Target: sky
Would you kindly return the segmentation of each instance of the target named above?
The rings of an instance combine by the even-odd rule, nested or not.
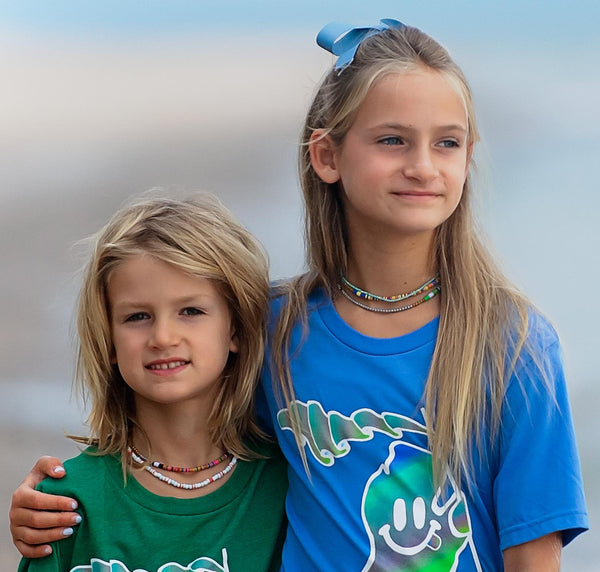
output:
[[[186,33],[225,36],[229,33],[241,34],[256,33],[262,28],[285,32],[300,28],[313,29],[330,20],[340,20],[352,24],[359,24],[383,17],[393,17],[418,26],[420,22],[428,22],[432,34],[450,28],[463,31],[468,22],[468,36],[486,38],[492,30],[500,31],[508,39],[530,42],[547,42],[549,46],[563,43],[569,37],[582,42],[592,40],[597,42],[600,8],[596,0],[577,0],[568,3],[555,0],[536,1],[528,0],[487,1],[461,0],[445,1],[435,0],[407,1],[373,0],[367,3],[360,0],[304,0],[295,2],[276,0],[228,0],[136,0],[36,0],[1,0],[0,5],[2,27],[25,33],[51,33],[75,36],[85,34],[101,37],[130,36],[161,36]]]

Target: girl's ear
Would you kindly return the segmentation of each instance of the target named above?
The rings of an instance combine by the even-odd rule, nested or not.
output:
[[[468,142],[467,151],[467,158],[465,172],[465,179],[470,169],[470,168],[473,155],[474,145],[473,141]]]
[[[330,136],[324,134],[324,130],[320,129],[313,132],[308,143],[312,167],[321,180],[326,183],[331,184],[338,182],[340,178],[336,162],[336,148]]]
[[[236,331],[232,328],[231,338],[229,346],[229,351],[232,353],[238,353],[239,351],[239,340]]]

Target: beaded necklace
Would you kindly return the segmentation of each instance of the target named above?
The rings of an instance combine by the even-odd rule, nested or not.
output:
[[[370,306],[361,302],[346,292],[340,284],[339,289],[340,293],[352,303],[361,308],[370,311],[380,313],[395,313],[408,310],[426,302],[431,299],[441,291],[441,286],[438,284],[422,298],[413,303],[392,308],[381,308]]]
[[[132,456],[138,463],[148,463],[153,467],[172,472],[199,472],[208,469],[221,463],[230,456],[230,453],[226,452],[219,457],[203,465],[192,467],[180,467],[168,465],[158,461],[150,461],[145,457],[132,445],[129,446]]]
[[[357,297],[372,301],[374,300],[388,303],[396,303],[432,289],[439,286],[439,274],[437,274],[428,280],[423,284],[410,292],[389,296],[380,296],[369,292],[356,286],[347,280],[345,276],[341,275],[342,283]]]
[[[194,490],[202,488],[220,479],[232,470],[237,462],[237,458],[233,454],[231,460],[228,465],[219,472],[202,481],[194,483],[182,483],[159,472],[150,465],[145,465],[144,469],[149,472],[152,476],[169,485],[180,489],[189,490]],[[128,449],[134,461],[141,463],[146,462],[143,458],[139,456],[129,447]]]

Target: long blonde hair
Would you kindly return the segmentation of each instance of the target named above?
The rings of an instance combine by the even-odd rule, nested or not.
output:
[[[262,435],[253,418],[255,391],[264,354],[265,318],[268,301],[268,271],[266,258],[260,245],[215,198],[209,195],[199,195],[183,201],[163,198],[141,200],[121,209],[95,237],[93,251],[86,269],[78,305],[77,323],[79,342],[75,382],[91,403],[88,421],[91,437],[78,440],[96,445],[99,454],[121,453],[124,464],[129,456],[124,454],[131,439],[133,428],[137,426],[133,393],[122,378],[114,361],[114,351],[111,333],[107,285],[114,270],[125,260],[139,254],[147,254],[191,275],[211,280],[227,301],[239,345],[239,353],[231,353],[208,420],[210,436],[214,444],[242,458],[250,458],[254,455],[247,445],[247,440]]]
[[[470,474],[473,436],[477,445],[481,445],[484,431],[498,429],[506,382],[513,371],[526,339],[529,305],[525,298],[514,289],[496,266],[477,235],[471,208],[471,178],[469,174],[464,185],[461,201],[455,211],[436,231],[434,244],[436,261],[443,285],[438,336],[426,385],[425,398],[429,445],[433,456],[435,481],[440,484],[447,469],[457,481]],[[299,158],[299,167],[305,206],[306,273],[278,287],[278,294],[287,298],[274,330],[272,366],[277,393],[291,411],[296,440],[306,467],[306,460],[297,419],[293,419],[294,390],[289,367],[290,332],[299,323],[306,323],[306,301],[315,288],[324,288],[331,298],[335,295],[340,274],[347,271],[347,241],[344,212],[337,185],[323,182],[313,168],[310,160],[309,141],[315,130],[322,130],[337,145],[341,144],[371,86],[388,73],[401,73],[423,68],[439,72],[457,91],[463,100],[467,114],[469,145],[479,140],[470,88],[462,72],[442,46],[418,29],[405,27],[400,29],[390,29],[370,37],[361,43],[352,63],[340,73],[333,69],[324,78],[309,109],[303,130]]]

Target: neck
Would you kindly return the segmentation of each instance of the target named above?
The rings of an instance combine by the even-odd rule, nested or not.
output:
[[[426,235],[408,236],[385,240],[377,237],[355,239],[350,241],[346,278],[361,288],[382,295],[394,295],[404,290],[409,290],[420,285],[436,274],[437,270],[434,253],[434,236],[432,232]]]
[[[231,476],[236,462],[235,458],[227,457],[223,463],[211,464],[225,452],[211,440],[206,422],[210,410],[209,403],[205,400],[193,400],[175,404],[163,404],[146,401],[136,394],[136,414],[137,422],[148,438],[148,443],[138,431],[134,431],[133,444],[149,463],[157,461],[165,466],[157,471],[151,467],[134,471],[132,475],[140,485],[156,495],[180,498],[191,498],[207,495],[224,485]],[[167,467],[204,467],[201,472],[173,472]],[[163,481],[172,479],[178,486]]]
[[[223,453],[222,449],[212,443],[206,422],[208,411],[201,411],[197,406],[182,408],[181,405],[174,407],[144,403],[136,399],[136,417],[140,427],[149,441],[150,451],[145,440],[138,431],[134,431],[133,442],[141,452],[148,455],[153,459],[176,466],[196,466],[201,465],[218,457]]]
[[[434,252],[434,232],[412,235],[384,234],[376,231],[370,234],[362,232],[350,232],[346,278],[359,288],[381,296],[394,296],[417,288],[437,274]],[[438,315],[440,310],[439,296],[406,311],[395,313],[377,313],[366,310],[354,304],[343,295],[335,297],[336,309],[343,320],[354,329],[368,336],[380,338],[398,337],[420,328]],[[371,304],[376,306],[382,303]]]

